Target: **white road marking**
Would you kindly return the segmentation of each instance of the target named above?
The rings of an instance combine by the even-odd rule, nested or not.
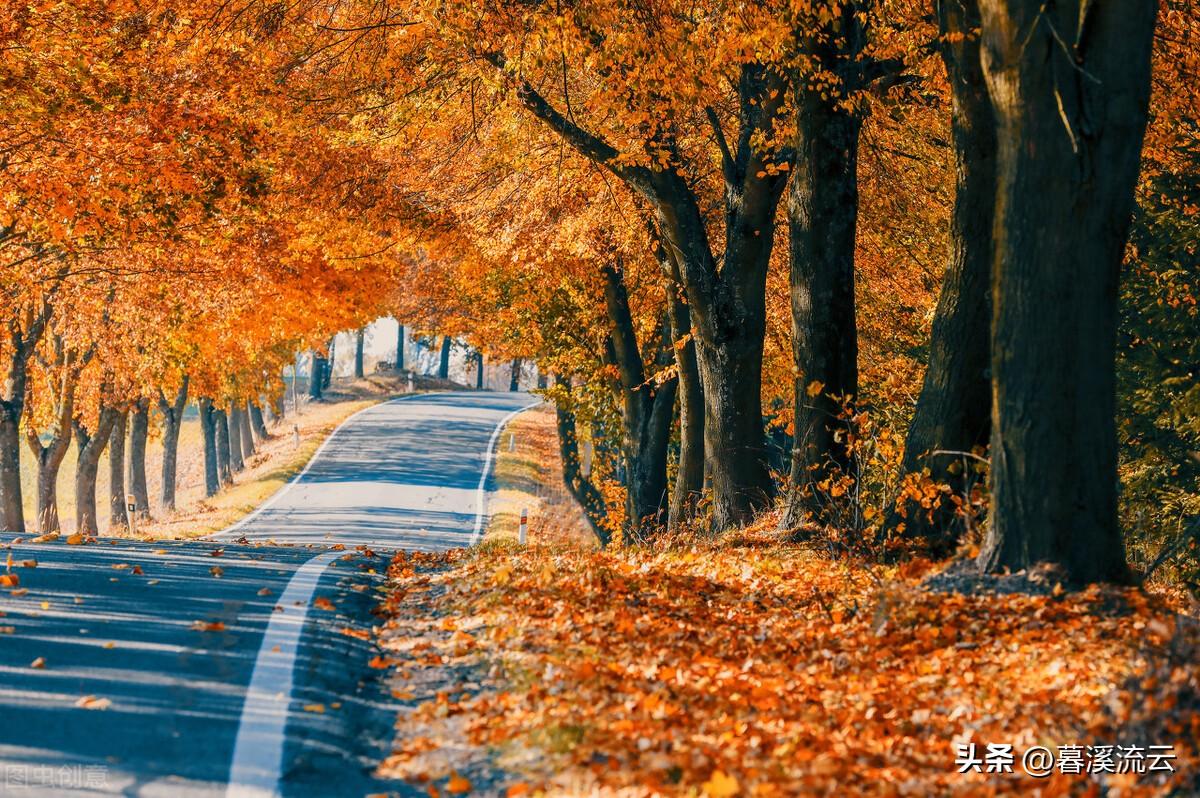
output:
[[[504,427],[514,417],[531,408],[541,404],[539,400],[516,410],[508,414],[499,421],[492,434],[487,445],[482,471],[476,494],[477,513],[473,532],[467,546],[472,546],[477,543],[481,535],[486,505],[486,494],[485,487],[494,457],[494,451],[496,442]]]
[[[309,559],[293,574],[277,604],[282,610],[273,612],[259,649],[240,718],[226,793],[226,798],[274,798],[281,794],[279,786],[287,721],[292,697],[294,665],[310,602],[323,572],[329,563],[344,555],[343,551],[330,551]]]
[[[258,651],[239,722],[225,798],[276,798],[281,795],[282,760],[293,687],[295,662],[310,603],[321,576],[328,564],[345,554],[341,551],[330,551],[309,559],[293,574],[278,602],[281,611],[273,612]],[[474,545],[480,537],[486,505],[486,483],[494,457],[495,444],[504,426],[517,415],[537,405],[538,401],[509,413],[498,422],[487,444],[481,476],[476,493],[477,513],[473,532],[468,545]],[[304,476],[341,429],[359,415],[386,402],[360,410],[343,421],[323,442],[303,470],[252,513],[234,525],[209,537],[223,536],[243,526],[279,500]],[[411,398],[406,396],[391,402]]]

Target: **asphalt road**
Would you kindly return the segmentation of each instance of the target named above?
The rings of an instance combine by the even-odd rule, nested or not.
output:
[[[372,645],[342,630],[368,628],[388,550],[439,550],[473,543],[486,518],[487,469],[501,423],[532,400],[527,394],[466,392],[415,396],[375,406],[354,417],[330,437],[303,474],[242,523],[209,540],[152,544],[104,540],[92,545],[34,544],[0,532],[0,556],[11,554],[20,586],[0,588],[0,795],[285,796],[361,795],[372,788],[369,765],[388,745],[395,708],[367,663]]]

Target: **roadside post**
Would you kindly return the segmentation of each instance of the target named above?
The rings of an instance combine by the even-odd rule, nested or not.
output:
[[[300,445],[300,435],[298,427],[298,424],[293,424],[293,444],[295,449],[298,449]]]
[[[136,537],[136,499],[134,495],[130,493],[125,496],[129,534],[132,537]]]
[[[508,451],[511,452],[515,451],[515,433],[510,432],[508,444]]]
[[[527,542],[528,520],[527,508],[522,508],[519,525],[518,536],[518,541],[521,546],[525,546]]]
[[[407,378],[407,393],[414,393],[414,382],[413,375],[410,371]]]

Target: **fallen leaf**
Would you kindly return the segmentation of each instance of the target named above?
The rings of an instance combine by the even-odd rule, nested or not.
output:
[[[272,592],[268,587],[264,587],[257,591],[257,595],[262,596],[270,596]]]
[[[325,712],[325,705],[321,703],[314,703],[312,704],[308,704],[303,707],[304,711],[313,713],[322,714]]]
[[[131,571],[132,574],[137,575],[144,575],[143,570],[140,565],[134,565]]]
[[[527,794],[531,790],[528,784],[524,782],[518,782],[511,785],[506,789],[505,794],[506,798],[516,798],[519,796]]]
[[[457,794],[464,794],[472,791],[472,785],[470,781],[455,772],[447,783],[445,788],[448,793]]]
[[[713,771],[709,780],[701,786],[704,794],[713,798],[730,798],[738,794],[740,787],[738,780],[733,776],[725,774],[722,770],[718,769]]]
[[[210,568],[210,574],[215,578],[221,578],[223,574],[223,569],[219,566],[214,566]]]
[[[19,577],[15,574],[0,574],[0,587],[16,587],[20,582]]]
[[[112,702],[106,698],[100,698],[93,695],[87,695],[82,697],[75,702],[74,706],[81,708],[92,710],[101,710],[106,709],[112,706]]]
[[[325,611],[333,611],[336,609],[332,602],[327,597],[322,596],[317,598],[316,598],[313,604],[315,608]]]
[[[66,543],[69,545],[82,545],[85,541],[84,536],[79,533],[70,534],[66,539]]]
[[[30,667],[36,669],[45,669],[45,659],[42,657],[37,657],[31,662]]]
[[[219,621],[208,622],[199,620],[193,622],[191,628],[196,631],[215,632],[225,631],[226,627],[224,623]]]

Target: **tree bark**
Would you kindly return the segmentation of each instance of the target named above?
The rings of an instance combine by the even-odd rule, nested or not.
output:
[[[364,366],[365,346],[365,328],[359,328],[356,334],[356,342],[354,364],[354,375],[356,379],[363,379],[365,376]]]
[[[790,289],[795,377],[794,394],[794,433],[789,492],[781,527],[795,530],[808,519],[828,523],[829,495],[825,480],[858,476],[842,414],[843,403],[854,399],[858,391],[857,340],[854,261],[858,210],[857,155],[861,121],[857,112],[840,107],[838,101],[858,88],[859,56],[865,35],[852,2],[842,5],[837,30],[831,27],[803,44],[818,66],[839,77],[840,86],[833,90],[811,86],[807,78],[796,79],[796,154],[788,205],[790,252]]]
[[[666,522],[667,496],[667,456],[677,384],[675,377],[656,385],[646,377],[641,350],[637,340],[622,270],[618,265],[606,264],[601,268],[605,283],[605,299],[609,328],[608,358],[618,369],[617,397],[622,419],[622,452],[627,474],[627,496],[626,507],[628,527],[634,536],[641,536]],[[660,355],[667,355],[669,340],[655,341]]]
[[[61,523],[57,500],[57,483],[62,463],[69,448],[72,432],[72,420],[74,415],[75,373],[66,374],[57,398],[58,405],[55,424],[51,431],[49,442],[43,446],[39,433],[30,425],[26,425],[26,441],[34,457],[37,469],[37,529],[43,534],[60,531]]]
[[[128,516],[125,503],[125,471],[126,435],[128,426],[128,414],[124,411],[119,411],[112,427],[109,444],[109,501],[110,509],[109,534],[116,534],[128,528]]]
[[[216,412],[212,400],[206,397],[199,397],[198,402],[199,412],[204,448],[205,496],[211,497],[217,494],[220,488],[221,478],[217,439],[217,425]]]
[[[129,430],[129,468],[131,481],[129,492],[133,494],[136,505],[136,518],[145,521],[150,519],[148,491],[146,472],[146,452],[149,429],[149,401],[143,398],[137,401],[130,415]]]
[[[932,326],[928,362],[924,382],[906,438],[902,467],[904,474],[927,470],[932,481],[949,486],[954,495],[964,495],[969,488],[959,454],[987,446],[991,424],[991,388],[989,378],[991,301],[990,281],[996,184],[996,126],[980,59],[978,0],[938,0],[937,7],[942,54],[952,94],[952,130],[956,167],[955,203],[949,233],[951,250]],[[904,536],[924,540],[933,551],[942,555],[952,550],[961,532],[954,506],[945,500],[931,512],[910,501],[889,516],[886,528],[895,531],[902,523]]]
[[[47,297],[35,309],[32,305],[21,311],[9,309],[10,318],[7,326],[8,370],[0,387],[0,530],[23,534],[25,529],[20,467],[20,426],[28,383],[28,363],[49,322],[53,306]]]
[[[521,358],[515,358],[512,362],[511,368],[510,385],[509,392],[515,392],[520,390],[520,381],[523,362]]]
[[[450,336],[443,336],[440,355],[440,359],[438,375],[440,379],[447,380],[449,376],[449,371],[451,348],[451,340]]]
[[[398,327],[398,334],[397,351],[395,361],[395,367],[397,371],[403,371],[405,366],[405,326],[401,323]]]
[[[1098,3],[1087,0],[981,0],[983,67],[998,127],[997,196],[995,207],[991,351],[992,381],[991,520],[979,562],[986,571],[1018,570],[1045,561],[1060,565],[1073,583],[1129,580],[1117,515],[1117,458],[1114,373],[1118,276],[1123,257],[1148,110],[1151,50],[1156,11],[1155,2]]]
[[[96,498],[96,487],[100,457],[109,442],[113,427],[122,413],[114,408],[102,405],[95,430],[91,432],[77,421],[74,426],[78,454],[75,477],[76,509],[76,533],[86,535],[96,535],[99,531]]]
[[[690,311],[683,297],[677,268],[661,246],[657,246],[656,251],[667,278],[667,311],[678,377],[680,449],[676,478],[673,488],[668,516],[668,527],[690,522],[694,518],[704,486],[704,400],[691,325]]]
[[[5,400],[0,410],[0,500],[2,515],[0,522],[4,530],[23,535],[25,530],[20,469],[20,418],[23,411],[23,402],[12,402]]]
[[[476,365],[477,369],[476,378],[476,390],[484,390],[484,357],[483,352],[480,350],[476,352]]]
[[[271,438],[265,422],[263,411],[257,403],[253,402],[249,402],[247,408],[248,415],[253,432],[259,445]]]
[[[161,477],[161,507],[167,511],[174,511],[176,506],[176,489],[179,435],[188,392],[189,378],[185,375],[173,400],[170,403],[160,389],[159,394],[159,408],[163,418],[163,455]],[[205,427],[206,454],[208,435],[209,429]],[[209,460],[206,456],[206,474]]]
[[[563,473],[564,485],[584,510],[584,515],[602,547],[610,543],[610,536],[605,525],[607,513],[603,496],[595,486],[581,471],[574,413],[562,403],[556,405],[556,419]]]
[[[247,463],[250,458],[255,454],[255,449],[249,411],[249,404],[245,403],[235,404],[237,408],[239,435],[239,442],[243,462]]]
[[[238,473],[244,470],[243,452],[242,448],[241,417],[242,412],[237,403],[233,401],[225,415],[225,421],[228,431],[229,466],[232,473]]]
[[[328,350],[328,358],[322,371],[322,390],[328,389],[331,385],[336,365],[336,347],[337,335],[335,334],[329,339]]]
[[[229,426],[227,414],[224,410],[214,407],[212,412],[216,433],[216,459],[221,485],[232,485],[231,451]]]
[[[309,397],[314,400],[318,400],[322,397],[323,389],[325,382],[325,374],[328,369],[328,363],[325,357],[321,356],[314,350],[311,357],[309,385]]]

